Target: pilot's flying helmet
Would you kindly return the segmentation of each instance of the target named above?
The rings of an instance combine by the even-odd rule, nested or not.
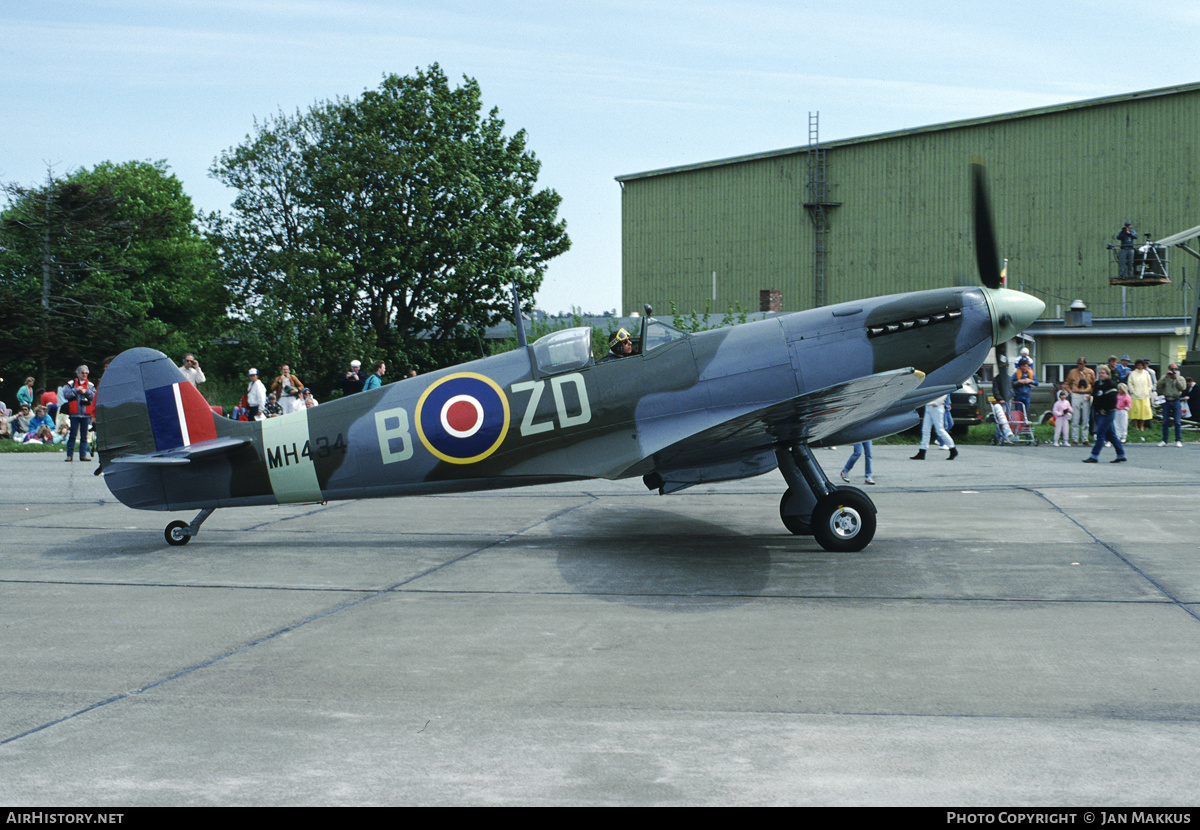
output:
[[[629,333],[625,328],[621,328],[610,337],[610,348],[614,349],[622,342],[632,340]]]

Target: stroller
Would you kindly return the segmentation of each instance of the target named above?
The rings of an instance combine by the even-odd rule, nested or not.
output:
[[[1008,422],[1013,434],[1009,439],[1010,443],[1028,443],[1035,446],[1039,443],[1028,419],[1026,405],[1017,401],[1011,401],[1007,416]]]
[[[996,430],[991,443],[998,445],[1024,443],[1029,443],[1036,446],[1038,442],[1028,418],[1026,409],[1024,405],[1014,401],[1007,410],[999,403],[992,400],[992,412],[996,425]]]

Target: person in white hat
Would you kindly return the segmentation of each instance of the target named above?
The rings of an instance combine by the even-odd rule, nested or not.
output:
[[[361,370],[361,361],[355,359],[350,362],[350,369],[345,374],[340,384],[344,397],[361,391],[366,380],[366,373]]]
[[[248,373],[249,385],[246,393],[248,414],[249,420],[261,420],[261,409],[265,406],[267,398],[266,388],[259,378],[257,369],[251,368]]]

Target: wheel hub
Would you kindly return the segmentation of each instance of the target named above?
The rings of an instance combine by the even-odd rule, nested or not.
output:
[[[862,526],[862,518],[856,509],[841,506],[831,515],[829,524],[832,532],[841,539],[852,539],[858,534]]]

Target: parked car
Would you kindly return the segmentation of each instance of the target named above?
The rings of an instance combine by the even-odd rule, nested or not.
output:
[[[953,420],[950,431],[953,436],[965,435],[969,427],[983,422],[983,412],[989,410],[986,395],[981,396],[979,392],[979,379],[973,376],[950,394],[950,413]],[[917,424],[904,432],[911,435],[921,435],[921,424]],[[922,412],[922,408],[917,410],[918,414]]]
[[[970,427],[984,422],[983,414],[988,408],[986,395],[980,395],[980,383],[977,377],[971,377],[950,395],[951,415],[953,419],[953,426],[951,431],[952,435],[964,435]]]

